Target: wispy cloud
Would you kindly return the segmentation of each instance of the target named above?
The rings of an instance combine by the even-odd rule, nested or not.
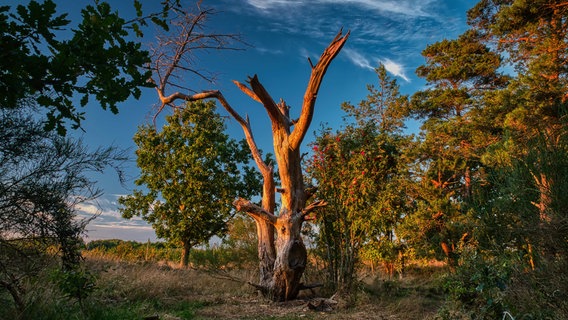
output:
[[[343,50],[348,60],[358,67],[371,70],[375,70],[376,66],[372,66],[372,61],[377,61],[385,66],[385,69],[391,74],[402,79],[407,82],[410,82],[410,80],[404,71],[404,67],[403,65],[392,60],[387,58],[381,59],[370,59],[366,57],[361,53],[353,49],[347,48]]]
[[[410,0],[388,1],[366,0],[313,0],[309,1],[293,0],[247,0],[248,4],[262,11],[280,10],[284,8],[289,8],[307,6],[313,6],[329,4],[347,6],[358,6],[370,10],[385,13],[391,13],[415,17],[429,17],[434,15],[426,10],[431,7],[433,0]]]
[[[319,0],[320,3],[327,3],[349,5],[359,6],[374,11],[398,14],[415,17],[429,17],[434,15],[425,10],[430,7],[432,0],[410,0],[388,1],[366,0]]]
[[[264,47],[255,47],[255,50],[262,54],[269,54],[280,55],[284,53],[283,50],[279,49],[271,49]]]
[[[120,227],[121,226],[144,227],[148,227],[147,223],[139,217],[135,217],[128,219],[123,218],[121,213],[118,210],[117,195],[106,195],[95,200],[79,203],[76,207],[79,218],[90,219],[94,218],[88,225],[103,225]]]
[[[124,219],[118,209],[117,199],[119,195],[107,195],[94,200],[78,204],[76,207],[79,219],[92,219],[86,227],[87,235],[89,240],[114,238],[118,238],[130,240],[145,240],[149,238],[155,239],[155,235],[151,226],[139,217],[134,217],[130,219]]]
[[[300,61],[307,63],[308,63],[308,60],[306,59],[310,58],[313,62],[317,62],[320,54],[313,51],[311,51],[304,47],[300,47],[299,50],[299,55]]]
[[[410,80],[406,75],[404,72],[404,68],[402,65],[395,62],[389,59],[384,59],[380,61],[384,66],[387,71],[395,76],[399,77],[406,81],[406,82],[410,82]]]
[[[374,70],[374,66],[371,66],[370,61],[366,58],[360,53],[352,49],[346,48],[345,47],[344,52],[347,58],[354,64],[359,67],[367,69]]]

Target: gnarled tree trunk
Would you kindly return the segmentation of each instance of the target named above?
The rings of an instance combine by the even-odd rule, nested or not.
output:
[[[305,189],[301,165],[300,145],[308,129],[312,119],[315,103],[320,85],[327,68],[335,56],[339,53],[349,34],[342,36],[341,31],[326,49],[315,66],[312,65],[312,73],[305,94],[300,116],[297,121],[290,120],[289,107],[282,100],[277,104],[260,83],[256,76],[249,79],[250,89],[242,84],[236,83],[241,90],[263,105],[271,119],[274,149],[279,171],[281,186],[278,190],[281,194],[281,207],[280,212],[276,217],[273,207],[258,208],[248,201],[241,199],[235,201],[235,206],[240,210],[246,212],[256,219],[259,237],[259,252],[261,275],[259,287],[266,295],[274,300],[287,300],[295,298],[302,287],[301,279],[307,262],[307,252],[301,237],[301,228],[308,215],[313,209],[325,205],[324,201],[317,201],[305,206],[310,195]],[[271,270],[272,259],[267,259],[268,254],[264,249],[270,246],[268,242],[275,243],[270,239],[260,235],[273,234],[271,228],[276,230],[277,237],[275,242],[276,256]],[[268,198],[273,199],[275,193],[267,188],[265,178],[265,189],[263,195],[263,202]],[[265,223],[258,222],[263,219]]]
[[[284,101],[275,102],[259,81],[256,75],[248,79],[248,86],[238,82],[234,82],[244,93],[263,105],[271,121],[274,148],[281,184],[278,190],[281,194],[281,208],[279,214],[275,214],[275,199],[276,187],[273,175],[273,167],[263,161],[254,139],[248,118],[241,117],[229,104],[220,91],[212,90],[189,95],[178,92],[166,95],[165,90],[169,82],[170,76],[175,70],[184,68],[181,64],[185,46],[193,40],[190,34],[185,34],[177,39],[178,48],[172,62],[168,64],[156,62],[158,81],[154,80],[161,103],[159,111],[177,100],[192,101],[204,99],[216,99],[242,127],[253,157],[263,177],[262,205],[258,206],[245,199],[238,199],[233,203],[238,210],[245,212],[255,220],[257,229],[260,278],[258,284],[254,284],[265,296],[277,301],[294,299],[302,287],[301,280],[307,261],[307,252],[301,237],[302,222],[309,220],[310,211],[327,204],[323,201],[317,201],[305,205],[312,192],[305,189],[301,166],[300,146],[311,123],[318,92],[323,78],[330,63],[338,54],[349,36],[349,32],[343,36],[341,30],[324,51],[315,66],[308,57],[311,67],[311,75],[304,96],[301,112],[297,120],[291,120],[289,113],[289,108]],[[200,14],[183,29],[193,31],[192,23],[198,26]],[[165,65],[165,70],[159,69]]]

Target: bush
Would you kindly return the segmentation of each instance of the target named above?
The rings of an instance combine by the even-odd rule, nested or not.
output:
[[[461,249],[459,262],[455,272],[447,275],[444,282],[444,287],[448,295],[446,306],[440,312],[440,316],[444,319],[466,318],[471,319],[494,319],[501,318],[504,313],[512,310],[506,298],[506,291],[509,285],[511,277],[519,260],[515,254],[503,255],[496,257],[488,257],[479,252],[478,248],[470,245]]]

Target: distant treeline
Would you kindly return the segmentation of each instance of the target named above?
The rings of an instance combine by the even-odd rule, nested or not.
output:
[[[83,249],[83,255],[89,257],[101,257],[131,262],[159,262],[171,264],[179,263],[181,257],[182,249],[173,245],[163,242],[147,242],[143,243],[134,241],[128,241],[117,239],[110,239],[106,240],[97,240],[86,243]],[[245,267],[250,263],[256,263],[256,248],[245,246],[231,246],[226,244],[222,244],[217,246],[206,246],[202,248],[193,249],[190,254],[190,263],[195,267],[220,268],[241,268]]]

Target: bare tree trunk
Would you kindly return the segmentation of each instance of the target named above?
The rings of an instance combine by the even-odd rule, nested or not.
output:
[[[259,252],[261,275],[259,288],[270,298],[277,301],[294,299],[302,288],[301,278],[307,263],[307,251],[301,237],[301,228],[309,213],[316,208],[327,204],[322,201],[316,201],[306,207],[306,202],[311,195],[305,191],[301,165],[300,145],[311,122],[314,107],[320,85],[327,68],[335,56],[339,53],[349,34],[342,36],[340,32],[326,49],[315,66],[312,65],[312,74],[306,90],[300,118],[296,121],[290,119],[289,108],[283,100],[277,104],[261,84],[256,76],[249,79],[250,88],[240,83],[236,83],[239,88],[253,99],[263,104],[271,120],[272,126],[273,144],[281,182],[281,208],[278,216],[264,204],[262,209],[257,207],[242,198],[234,202],[237,209],[246,212],[253,217],[257,223],[259,238]],[[268,280],[271,261],[271,251],[267,251],[269,238],[268,234],[272,234],[269,230],[271,224],[277,232],[276,248],[276,255],[273,266],[271,279]],[[266,175],[265,180],[265,188],[263,196],[263,203],[269,202],[267,198],[273,199],[273,195],[266,185]],[[263,224],[260,220],[267,221]]]
[[[320,86],[328,67],[340,51],[349,36],[349,32],[343,35],[341,30],[322,54],[315,66],[310,59],[311,73],[304,96],[301,112],[298,120],[291,120],[289,112],[289,108],[283,100],[277,104],[254,75],[248,82],[250,86],[234,81],[239,89],[256,101],[262,104],[271,120],[274,150],[281,183],[280,191],[282,203],[279,215],[275,214],[275,185],[272,166],[264,162],[254,139],[248,117],[243,118],[235,111],[221,93],[217,90],[205,91],[190,95],[178,92],[167,95],[165,91],[175,70],[192,70],[191,67],[181,65],[184,61],[183,56],[192,42],[199,42],[200,36],[192,37],[191,33],[203,20],[207,12],[203,12],[194,19],[186,20],[182,35],[172,41],[167,41],[164,45],[172,44],[176,46],[171,62],[167,63],[156,62],[156,74],[159,79],[153,80],[161,103],[158,113],[167,105],[172,105],[176,100],[193,101],[207,99],[216,99],[242,127],[253,158],[263,177],[263,186],[262,205],[258,206],[245,199],[238,199],[233,203],[237,209],[246,213],[254,219],[257,227],[260,277],[258,284],[254,284],[265,296],[278,301],[294,299],[302,287],[301,280],[307,261],[307,252],[301,237],[301,230],[303,222],[311,219],[308,215],[317,208],[326,205],[325,201],[315,201],[306,206],[306,201],[310,198],[312,191],[306,192],[304,184],[301,165],[300,146],[312,121],[315,103]],[[217,41],[219,37],[211,36]]]

